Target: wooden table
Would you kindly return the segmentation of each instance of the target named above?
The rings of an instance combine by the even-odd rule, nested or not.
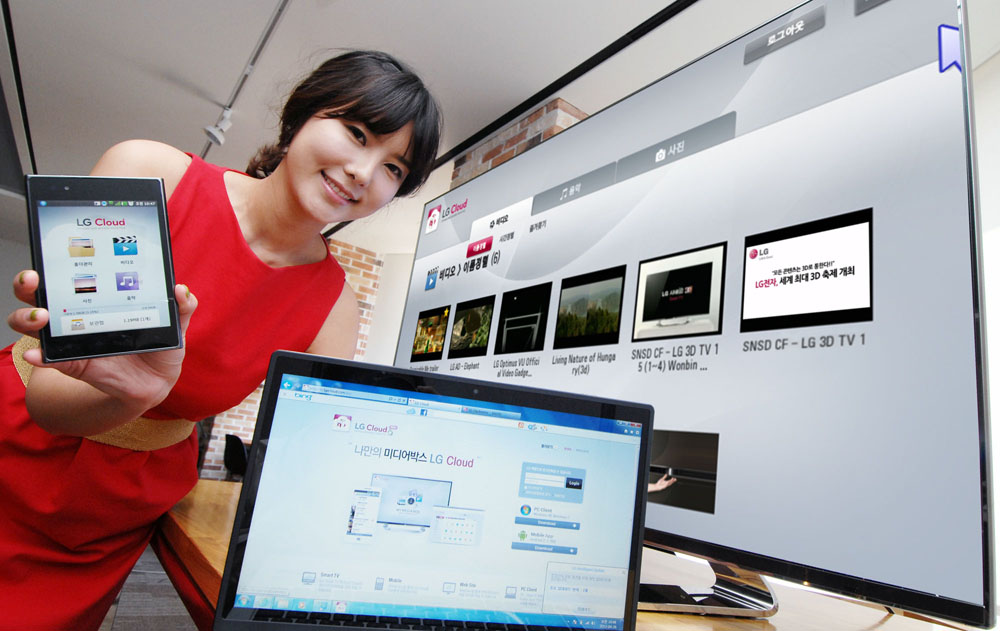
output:
[[[241,483],[203,479],[198,482],[193,490],[178,503],[160,522],[161,533],[166,543],[181,561],[203,596],[211,603],[212,607],[216,606],[241,487]]]
[[[881,631],[944,631],[950,627],[899,615],[891,616],[884,610],[821,594],[779,581],[769,581],[779,603],[778,614],[766,619],[746,619],[639,612],[637,631],[658,631],[666,629],[688,631],[867,631],[877,629]],[[161,539],[179,559],[186,572],[212,607],[216,606],[241,484],[212,480],[202,480],[161,522]],[[707,565],[647,549],[643,557],[643,578],[648,581],[709,585],[715,580]]]

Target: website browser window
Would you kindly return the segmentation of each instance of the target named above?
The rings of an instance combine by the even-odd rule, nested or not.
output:
[[[235,602],[236,607],[476,620],[621,629],[623,624],[641,434],[639,424],[577,415],[284,375],[269,436]]]

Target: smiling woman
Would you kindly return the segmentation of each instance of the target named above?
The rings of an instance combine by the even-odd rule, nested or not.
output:
[[[382,135],[375,134],[363,123],[335,117],[313,116],[304,124],[291,143],[284,159],[273,172],[272,177],[289,179],[291,190],[298,192],[295,200],[321,227],[329,223],[364,218],[380,208],[394,197],[409,172],[409,152],[412,141],[411,122],[395,131]]]
[[[412,123],[412,142],[408,152],[412,164],[416,166],[404,177],[398,192],[401,196],[410,194],[425,181],[432,168],[440,131],[440,116],[436,105],[417,76],[408,71],[397,61],[385,54],[369,51],[356,51],[328,60],[296,87],[284,106],[278,140],[275,144],[261,148],[248,166],[247,172],[261,177],[273,171],[281,161],[295,136],[311,117],[320,116],[364,123],[370,132],[384,137]]]
[[[261,150],[251,162],[247,174],[214,166],[166,145],[146,140],[127,141],[109,149],[93,169],[93,175],[162,177],[168,198],[175,277],[185,283],[175,288],[186,346],[178,350],[43,365],[34,336],[49,321],[47,310],[33,307],[39,275],[28,269],[14,279],[14,295],[30,306],[13,312],[7,322],[25,338],[0,353],[0,545],[0,604],[4,628],[97,629],[126,576],[152,536],[155,521],[191,489],[196,480],[197,444],[193,422],[235,406],[262,382],[271,352],[279,348],[352,358],[358,334],[357,301],[319,231],[329,222],[370,215],[391,199],[414,191],[430,173],[441,128],[437,106],[417,76],[383,52],[349,52],[324,63],[295,88],[283,111],[278,142]],[[192,612],[201,628],[210,628],[211,619]],[[95,258],[104,245],[94,238]]]

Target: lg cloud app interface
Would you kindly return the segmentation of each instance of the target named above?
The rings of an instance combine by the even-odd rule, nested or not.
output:
[[[525,624],[553,624],[610,629],[623,628],[634,498],[641,436],[638,424],[435,396],[284,375],[272,425],[238,587],[237,607],[435,618],[455,618]]]
[[[46,290],[51,319],[51,333],[54,337],[167,326],[170,321],[157,202],[145,201],[96,202],[92,201],[38,201],[38,212]]]

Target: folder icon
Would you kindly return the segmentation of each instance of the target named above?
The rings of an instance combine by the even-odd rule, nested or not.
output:
[[[93,257],[95,252],[92,239],[88,238],[70,237],[68,249],[70,257]]]

